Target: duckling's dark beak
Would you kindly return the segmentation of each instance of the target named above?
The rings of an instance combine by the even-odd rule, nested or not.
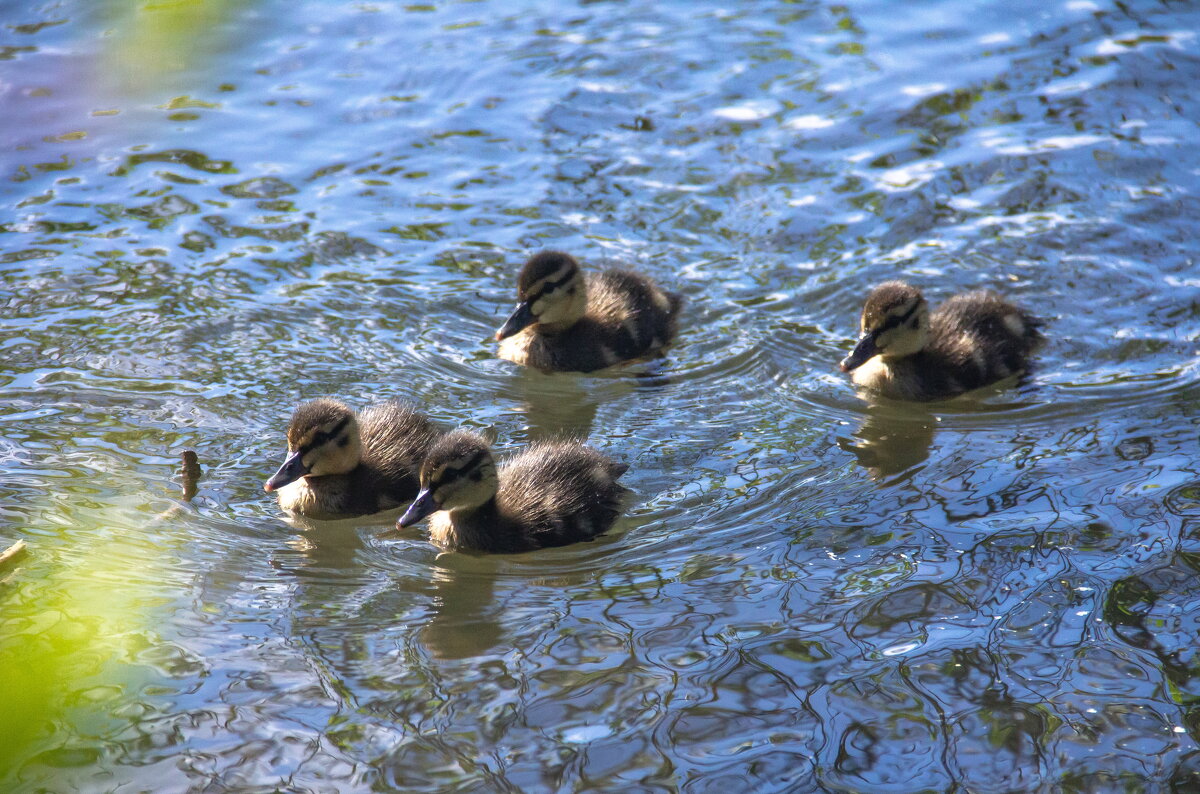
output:
[[[428,488],[420,492],[412,504],[400,518],[397,524],[399,528],[406,528],[420,521],[438,510],[438,506],[432,492]]]
[[[264,490],[269,493],[294,482],[307,474],[309,469],[302,463],[302,451],[296,451],[289,456],[278,470],[264,485]]]
[[[878,350],[876,346],[876,334],[872,331],[861,338],[852,352],[840,362],[840,371],[848,373],[856,369],[878,354]]]
[[[495,334],[495,338],[498,342],[519,332],[535,322],[536,318],[528,301],[520,301],[504,324]]]

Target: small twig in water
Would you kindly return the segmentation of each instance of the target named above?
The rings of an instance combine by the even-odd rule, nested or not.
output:
[[[23,540],[19,540],[0,553],[0,567],[14,558],[19,556],[24,553],[27,547],[27,543]]]
[[[180,471],[182,484],[183,497],[185,501],[191,501],[198,491],[197,483],[203,473],[198,461],[197,454],[192,450],[185,450],[182,454],[182,466]]]
[[[190,503],[198,491],[197,482],[203,474],[196,453],[192,450],[185,450],[182,454],[182,464],[179,472],[181,480],[182,497],[185,503]],[[150,525],[173,518],[187,510],[183,505],[176,503],[157,515],[150,523]]]

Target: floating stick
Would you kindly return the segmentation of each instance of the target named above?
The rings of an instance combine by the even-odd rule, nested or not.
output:
[[[18,540],[0,554],[0,567],[21,554],[27,549],[27,543],[23,540]]]

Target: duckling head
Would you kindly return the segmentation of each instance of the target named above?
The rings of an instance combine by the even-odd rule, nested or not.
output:
[[[929,333],[929,315],[927,303],[918,289],[900,281],[890,281],[879,285],[873,289],[864,306],[860,326],[860,339],[851,354],[841,361],[840,367],[843,372],[852,372],[876,355],[886,359],[898,359],[918,352],[926,346]]]
[[[420,493],[398,522],[399,527],[407,527],[440,510],[470,510],[484,505],[496,495],[499,484],[496,466],[487,443],[477,434],[465,431],[455,431],[443,437],[428,453],[420,471]]]
[[[319,476],[349,472],[358,465],[361,455],[361,441],[358,423],[354,411],[339,401],[325,398],[301,404],[294,412],[287,431],[288,445],[288,457],[280,468],[264,485],[264,491],[272,492],[306,476]]]
[[[519,303],[495,336],[498,342],[536,323],[544,331],[554,333],[567,329],[581,318],[586,310],[587,298],[584,278],[577,261],[568,254],[556,251],[543,251],[531,257],[523,267],[518,280]]]

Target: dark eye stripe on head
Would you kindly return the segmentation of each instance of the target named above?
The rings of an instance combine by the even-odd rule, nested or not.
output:
[[[541,298],[547,293],[558,289],[577,277],[578,271],[569,268],[567,274],[554,281],[543,281],[534,294],[531,294],[528,299],[532,301]]]
[[[439,483],[443,483],[450,479],[457,478],[463,472],[478,466],[490,453],[485,450],[481,450],[474,455],[461,465],[447,464],[442,470],[436,478]]]
[[[313,435],[309,443],[301,447],[299,451],[304,455],[316,448],[325,444],[331,439],[336,438],[346,427],[349,424],[351,417],[346,416],[327,432],[319,432]]]
[[[880,333],[900,326],[906,323],[910,320],[921,305],[921,300],[916,300],[913,304],[911,308],[902,316],[893,315],[888,317],[886,321],[879,327],[878,332]]]

